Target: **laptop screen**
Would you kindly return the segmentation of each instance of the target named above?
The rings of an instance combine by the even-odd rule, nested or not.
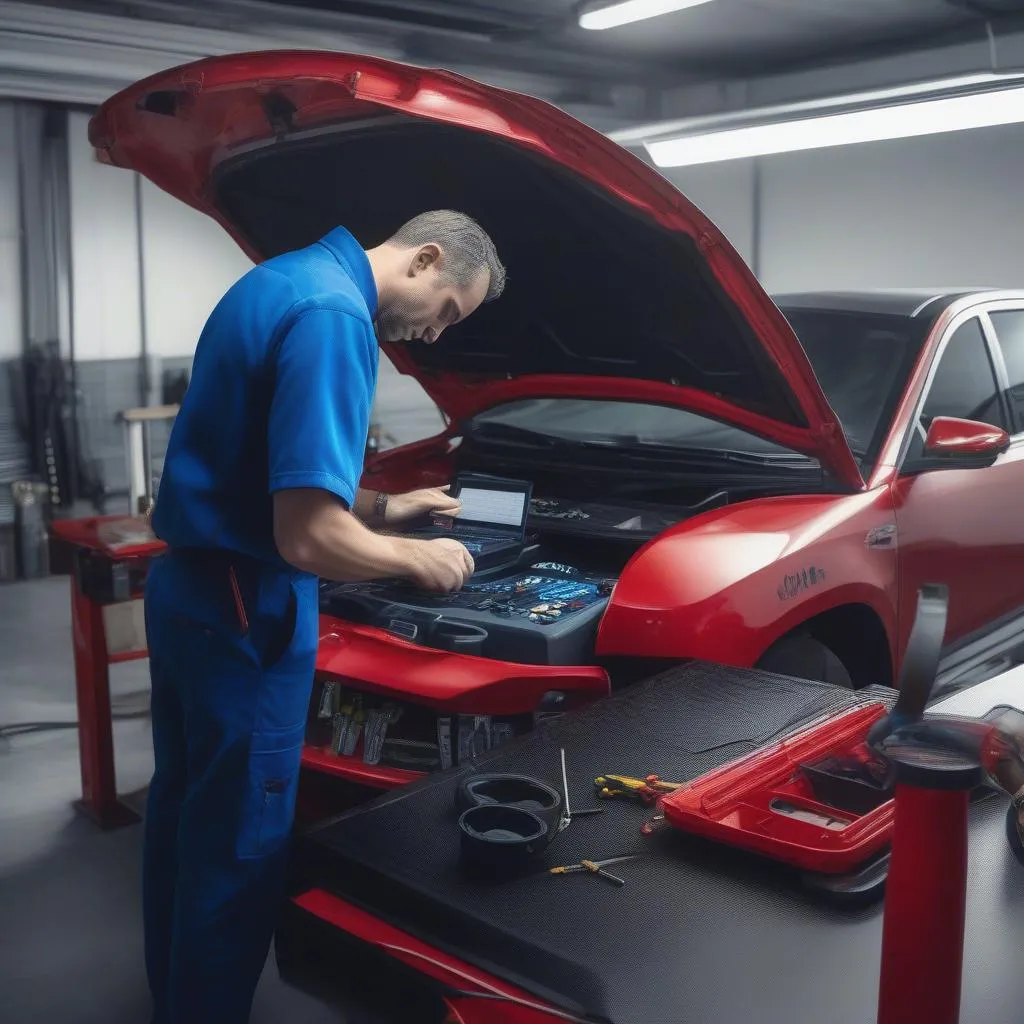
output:
[[[460,521],[491,524],[520,528],[524,522],[527,505],[527,493],[519,491],[488,489],[478,486],[461,487],[458,493],[458,497],[461,503]]]

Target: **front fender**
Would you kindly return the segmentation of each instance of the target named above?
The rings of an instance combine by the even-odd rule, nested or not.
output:
[[[602,656],[638,656],[669,659],[699,658],[739,666],[752,665],[774,641],[813,617],[840,605],[863,604],[875,610],[890,636],[895,635],[897,569],[895,549],[871,548],[865,539],[893,520],[887,489],[855,495],[761,500],[720,510],[670,530],[638,552],[619,579],[598,634],[597,653]]]

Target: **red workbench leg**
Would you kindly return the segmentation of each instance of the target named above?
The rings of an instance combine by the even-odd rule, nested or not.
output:
[[[139,815],[117,799],[107,647],[102,605],[88,599],[80,590],[76,576],[71,574],[72,620],[82,786],[82,799],[75,804],[76,808],[98,823],[105,830],[136,823],[141,820]]]
[[[891,860],[886,886],[878,1024],[907,1024],[918,1021],[929,1024],[955,1024],[959,1021],[966,900],[969,792],[961,789],[929,789],[897,784]]]

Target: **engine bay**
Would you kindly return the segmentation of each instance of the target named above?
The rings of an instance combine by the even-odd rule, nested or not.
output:
[[[443,596],[422,591],[409,581],[395,579],[321,585],[321,611],[347,622],[375,627],[409,642],[436,649],[521,664],[574,665],[592,662],[598,626],[622,567],[639,545],[687,516],[687,510],[625,503],[606,504],[533,496],[531,481],[461,473],[452,484],[452,494],[461,497],[462,511],[456,519],[433,516],[403,532],[421,539],[452,537],[465,543],[475,558],[477,570],[461,591]]]
[[[370,627],[414,646],[466,657],[450,667],[450,674],[471,671],[473,659],[488,659],[507,665],[513,678],[517,668],[566,666],[568,671],[595,664],[598,629],[622,571],[635,552],[648,540],[695,514],[694,508],[640,502],[583,500],[532,494],[532,482],[464,473],[454,479],[451,490],[462,499],[462,514],[454,519],[433,516],[406,527],[401,534],[426,539],[451,536],[467,544],[478,568],[460,592],[432,594],[403,579],[321,583],[320,612],[342,623]],[[511,714],[450,713],[369,689],[356,677],[320,676],[315,684],[306,743],[333,757],[349,758],[377,768],[427,773],[467,762],[573,707],[580,698],[562,690],[555,681],[538,705],[523,692],[523,708]],[[716,490],[702,498],[700,511],[728,503],[728,493]]]
[[[588,661],[592,656],[598,622],[614,586],[614,577],[585,572],[571,565],[539,561],[523,569],[516,567],[475,576],[461,591],[448,595],[428,594],[403,581],[346,584],[324,587],[321,605],[323,610],[347,621],[376,626],[405,640],[448,651],[526,664],[569,665]]]

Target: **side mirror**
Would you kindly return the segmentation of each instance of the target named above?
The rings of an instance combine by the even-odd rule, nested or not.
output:
[[[1008,450],[1011,442],[1008,433],[1003,429],[989,424],[957,418],[939,416],[932,420],[925,441],[925,468],[956,468],[961,469],[984,468],[992,465],[1000,454]]]

